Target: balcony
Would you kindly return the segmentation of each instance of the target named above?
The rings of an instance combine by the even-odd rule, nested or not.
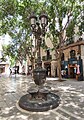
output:
[[[35,59],[35,63],[37,63],[37,59]]]
[[[43,56],[42,59],[43,61],[47,61],[52,59],[52,55],[48,55],[50,56]]]

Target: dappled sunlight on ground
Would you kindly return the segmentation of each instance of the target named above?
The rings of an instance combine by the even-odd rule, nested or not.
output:
[[[46,82],[44,86],[50,90],[50,91],[55,93],[56,94],[60,96],[60,105],[56,108],[55,109],[44,112],[28,112],[30,111],[25,112],[17,108],[16,103],[20,98],[21,96],[26,94],[28,89],[32,87],[37,87],[34,84],[34,82],[31,77],[32,76],[20,76],[19,74],[19,78],[17,75],[16,78],[14,76],[6,79],[6,77],[1,77],[0,80],[0,120],[84,120],[84,81],[76,82],[78,81],[69,81],[71,80],[61,82],[53,80],[46,80]]]

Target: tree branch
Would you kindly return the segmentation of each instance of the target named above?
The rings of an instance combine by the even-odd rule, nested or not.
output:
[[[66,29],[68,24],[70,20],[70,18],[72,15],[72,13],[70,11],[67,16],[68,18],[68,19],[63,29],[63,31]]]

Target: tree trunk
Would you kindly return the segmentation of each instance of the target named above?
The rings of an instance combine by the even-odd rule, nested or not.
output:
[[[59,62],[58,60],[58,65],[59,69],[58,67],[59,71],[59,81],[63,80],[62,79],[61,70],[61,46],[60,44],[59,51],[59,60],[58,58]]]
[[[62,45],[61,47],[62,38],[62,34],[60,34],[59,37],[59,56],[58,63],[59,69],[58,67],[59,71],[59,81],[62,81],[61,68],[61,53],[62,53],[61,49]]]
[[[34,64],[34,60],[33,57],[31,62],[32,64],[32,74],[33,76]]]
[[[32,62],[32,72],[34,69],[34,59]]]

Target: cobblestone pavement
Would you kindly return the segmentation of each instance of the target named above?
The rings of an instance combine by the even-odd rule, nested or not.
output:
[[[27,112],[21,111],[18,109],[16,104],[18,100],[19,100],[22,95],[26,94],[29,87],[33,87],[35,85],[31,77],[32,76],[24,76],[16,75],[16,77],[14,76],[9,77],[3,76],[0,77],[0,120],[84,120],[84,81],[68,80],[61,82],[59,82],[55,80],[47,80],[45,84],[45,86],[50,86],[51,88],[50,90],[60,96],[61,101],[59,107],[56,108],[52,110],[50,110],[46,112]]]

